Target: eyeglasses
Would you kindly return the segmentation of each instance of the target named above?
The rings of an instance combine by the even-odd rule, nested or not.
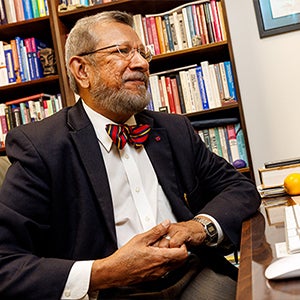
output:
[[[89,55],[111,48],[115,47],[116,51],[111,52],[111,54],[120,54],[122,58],[128,61],[130,61],[133,57],[135,53],[135,51],[139,53],[148,63],[152,60],[152,53],[148,47],[136,48],[134,48],[128,45],[122,45],[114,44],[116,45],[112,45],[94,50],[89,52],[84,52],[78,55],[79,56],[84,56]]]

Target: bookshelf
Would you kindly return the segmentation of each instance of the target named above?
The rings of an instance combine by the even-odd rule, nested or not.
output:
[[[16,36],[28,37],[29,36],[34,36],[41,39],[54,49],[57,63],[58,74],[32,81],[9,85],[0,87],[0,103],[14,99],[29,96],[36,93],[60,93],[62,98],[63,105],[68,106],[74,104],[75,100],[73,92],[69,88],[64,58],[64,47],[66,36],[77,20],[82,17],[106,10],[118,10],[127,11],[133,14],[159,14],[194,1],[174,1],[164,0],[160,1],[146,0],[121,0],[68,10],[58,10],[59,0],[48,0],[49,16],[42,17],[14,23],[0,25],[0,40],[7,41]],[[205,120],[233,117],[238,119],[244,134],[246,151],[248,156],[249,166],[239,170],[250,178],[254,178],[248,140],[246,127],[234,60],[224,1],[227,0],[220,0],[224,17],[224,25],[226,32],[226,40],[193,47],[186,49],[155,55],[150,64],[150,73],[162,72],[171,68],[178,68],[199,63],[206,60],[213,64],[222,61],[230,61],[231,63],[237,97],[237,101],[231,104],[211,109],[193,112],[184,114],[192,121]],[[6,149],[2,149],[2,154],[5,150]]]

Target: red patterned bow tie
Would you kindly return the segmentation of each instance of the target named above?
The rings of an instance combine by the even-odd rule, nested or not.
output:
[[[123,149],[126,143],[127,142],[132,145],[133,145],[137,148],[141,147],[142,145],[148,138],[149,133],[151,129],[149,125],[143,125],[129,126],[125,124],[118,125],[112,124],[107,124],[106,126],[106,130],[113,142],[119,149]]]

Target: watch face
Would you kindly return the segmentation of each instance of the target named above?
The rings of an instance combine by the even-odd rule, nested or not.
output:
[[[212,235],[216,233],[216,229],[214,225],[213,224],[209,224],[208,223],[207,228],[208,233]]]

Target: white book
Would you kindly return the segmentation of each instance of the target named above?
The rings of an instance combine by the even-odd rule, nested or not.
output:
[[[8,75],[6,63],[4,51],[4,42],[2,41],[0,41],[0,86],[3,86],[8,85],[9,81],[8,79]]]
[[[180,71],[179,73],[180,81],[182,88],[183,95],[186,112],[187,113],[193,112],[192,111],[191,98],[190,89],[188,84],[189,76],[188,71]]]
[[[4,0],[5,9],[8,23],[10,23],[17,22],[16,13],[14,2],[14,0]]]
[[[143,22],[142,19],[142,15],[140,14],[135,14],[134,16],[133,14],[134,28],[143,44],[144,45],[146,45],[146,40],[144,32]]]
[[[221,107],[222,105],[219,92],[217,79],[215,69],[213,64],[209,65],[209,67],[210,76],[212,91],[213,97],[216,107]]]
[[[184,26],[186,33],[187,40],[187,44],[188,48],[194,47],[193,46],[192,39],[190,30],[189,29],[189,23],[188,19],[187,10],[186,8],[183,8],[182,11]]]
[[[201,111],[203,110],[202,103],[201,99],[199,86],[196,72],[196,68],[192,68],[188,70],[188,72],[190,77],[190,81],[192,105],[194,110],[192,111]]]
[[[165,76],[161,76],[160,78],[162,89],[164,101],[169,113],[170,113],[170,107],[169,103],[167,90],[166,85],[166,83]]]
[[[178,12],[174,12],[172,18],[174,23],[174,27],[177,39],[177,43],[178,49],[176,50],[183,50],[183,43],[182,39],[181,28],[179,21]]]
[[[154,111],[159,111],[159,109],[161,106],[160,92],[159,91],[158,75],[150,75],[149,79],[151,92],[152,96],[153,105],[154,107]]]

